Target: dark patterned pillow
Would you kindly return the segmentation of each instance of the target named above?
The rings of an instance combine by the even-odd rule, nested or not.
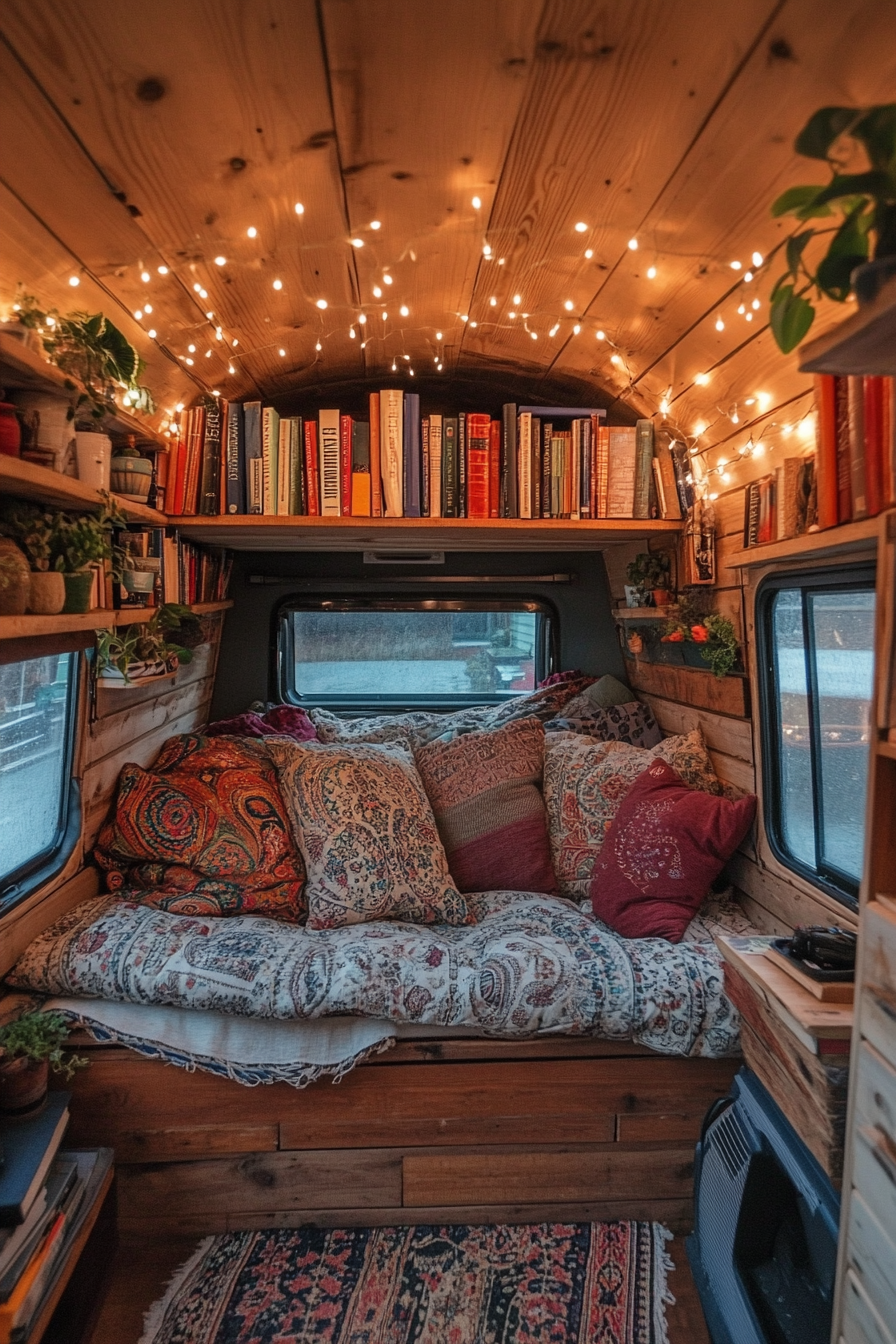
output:
[[[259,914],[297,922],[304,917],[304,865],[293,840],[275,769],[262,740],[185,735],[169,739],[150,771],[128,763],[121,772],[114,812],[101,831],[94,856],[106,872],[108,890],[120,897],[179,914],[214,916]]]
[[[619,741],[643,748],[652,748],[662,742],[662,733],[649,707],[638,700],[624,704],[611,706],[604,709],[595,708],[588,712],[583,712],[576,716],[557,717],[547,722],[545,731],[552,732],[565,731],[586,735],[601,741]]]

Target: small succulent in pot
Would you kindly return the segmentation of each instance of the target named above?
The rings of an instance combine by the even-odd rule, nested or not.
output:
[[[49,1070],[62,1075],[69,1082],[77,1070],[87,1067],[89,1061],[83,1057],[62,1053],[71,1028],[62,1014],[30,1011],[0,1027],[0,1111],[20,1115],[39,1109],[46,1096]]]

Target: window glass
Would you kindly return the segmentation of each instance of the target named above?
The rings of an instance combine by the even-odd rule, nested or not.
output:
[[[837,894],[856,895],[862,870],[873,682],[874,592],[870,575],[850,583],[815,574],[800,580],[772,582],[760,598],[760,632],[766,646],[761,662],[770,675],[763,689],[766,705],[764,769],[766,829],[777,855],[796,869],[818,878]]]
[[[320,703],[333,702],[449,703],[472,700],[499,700],[534,690],[544,671],[545,614],[530,603],[523,609],[431,602],[392,603],[388,606],[347,602],[322,604],[315,609],[291,610],[285,618],[287,636],[282,663],[288,693]]]
[[[50,859],[62,846],[67,819],[70,783],[70,722],[76,654],[64,653],[0,666],[0,889],[31,868]]]

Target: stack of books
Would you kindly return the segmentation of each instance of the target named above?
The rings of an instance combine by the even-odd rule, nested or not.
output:
[[[848,376],[818,375],[815,382],[818,429],[817,476],[818,526],[824,528],[873,516],[896,502],[896,421],[893,379],[879,376]]]
[[[606,426],[604,410],[585,408],[504,405],[500,420],[479,412],[422,414],[419,394],[387,389],[369,395],[369,420],[359,420],[336,409],[325,409],[310,417],[284,416],[259,402],[229,403],[202,398],[185,416],[169,469],[168,508],[171,515],[226,515],[553,519],[680,518],[694,500],[686,459],[646,418],[631,426]]]
[[[4,1160],[0,1172],[0,1344],[23,1344],[65,1267],[72,1242],[92,1206],[112,1159],[110,1149],[74,1152],[59,1149],[68,1122],[70,1093],[52,1091],[39,1115],[0,1124],[0,1141]]]
[[[815,454],[809,453],[802,456],[787,457],[775,471],[749,483],[745,489],[744,526],[743,545],[747,547],[789,539],[818,528],[816,468]]]

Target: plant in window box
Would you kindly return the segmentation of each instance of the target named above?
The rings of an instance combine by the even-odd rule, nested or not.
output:
[[[669,624],[662,638],[663,644],[675,646],[681,650],[682,659],[686,665],[704,670],[708,667],[717,678],[725,677],[738,665],[739,646],[733,624],[728,618],[716,613],[711,613],[689,624],[680,620]]]
[[[53,557],[53,541],[57,527],[57,515],[38,505],[18,500],[6,500],[0,510],[0,534],[13,540],[24,554],[30,567],[29,590],[27,609],[31,614],[56,615],[63,610],[66,595],[63,575],[50,567]]]
[[[0,1111],[10,1115],[23,1115],[33,1113],[43,1105],[47,1093],[49,1069],[59,1073],[69,1082],[77,1069],[87,1067],[89,1060],[75,1055],[63,1055],[63,1049],[69,1034],[69,1025],[61,1014],[30,1011],[0,1027]]]
[[[149,621],[118,629],[106,629],[96,631],[97,677],[110,685],[129,686],[173,672],[181,664],[187,664],[193,659],[193,649],[205,640],[201,619],[186,606],[172,603],[161,606]]]
[[[648,605],[651,598],[655,606],[667,606],[671,600],[670,583],[670,558],[667,552],[655,553],[639,553],[627,567],[626,576],[630,585],[639,589],[643,596],[643,605]]]

